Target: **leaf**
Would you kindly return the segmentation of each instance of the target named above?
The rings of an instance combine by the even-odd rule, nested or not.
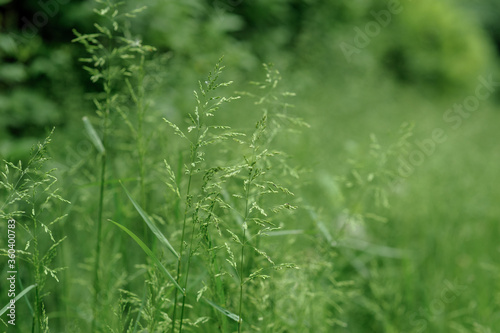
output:
[[[16,302],[32,289],[37,286],[34,284],[26,288],[14,298],[14,302]],[[5,307],[0,310],[0,316],[1,316],[7,311],[10,304],[10,300],[9,302]]]
[[[147,215],[134,199],[131,196],[123,184],[120,181],[120,183],[125,191],[129,199],[139,213],[150,229],[159,240],[179,259],[179,255],[167,239],[156,226],[149,218]]]
[[[368,218],[372,219],[378,222],[386,223],[389,220],[386,217],[380,216],[376,214],[371,213],[367,213],[363,215],[367,218]]]
[[[131,236],[134,240],[143,250],[153,261],[160,270],[171,280],[175,287],[177,287],[182,293],[183,294],[185,293],[183,289],[177,282],[164,266],[154,254],[147,246],[144,242],[137,237],[134,233],[122,225],[114,221],[110,220],[109,221],[113,223],[124,231],[130,236]]]
[[[266,234],[269,236],[285,236],[292,235],[303,234],[304,232],[304,230],[298,229],[294,230],[282,230],[267,232]]]
[[[90,137],[90,138],[94,145],[101,154],[105,154],[105,149],[97,133],[87,117],[83,117],[82,119],[84,123],[85,128]]]
[[[221,307],[216,304],[205,298],[203,298],[207,303],[226,316],[235,321],[238,322],[240,321],[240,317],[237,315]]]

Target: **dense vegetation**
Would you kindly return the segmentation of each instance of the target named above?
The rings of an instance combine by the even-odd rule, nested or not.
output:
[[[496,0],[471,3],[464,1],[327,1],[305,0],[256,1],[158,0],[124,1],[0,1],[0,144],[1,170],[0,214],[1,282],[1,332],[494,332],[500,324],[499,224],[498,150],[500,25]],[[9,323],[11,292],[15,287],[15,327]],[[15,230],[15,260],[9,269],[13,245],[10,230]]]

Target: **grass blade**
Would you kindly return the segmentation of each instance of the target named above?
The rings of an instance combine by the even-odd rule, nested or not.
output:
[[[114,221],[110,220],[109,221],[113,223],[127,233],[128,235],[134,239],[134,240],[143,250],[153,261],[156,265],[172,282],[175,286],[177,288],[184,294],[184,291],[164,266],[154,254],[147,246],[144,242],[137,237],[134,233],[124,226]]]
[[[239,316],[221,307],[216,304],[205,298],[203,299],[210,305],[215,308],[215,309],[231,319],[237,322],[239,322],[240,318]]]
[[[32,289],[37,286],[35,285],[37,284],[33,284],[25,289],[14,298],[15,303],[16,302]],[[0,316],[1,316],[7,311],[10,304],[10,301],[5,307],[0,310]]]
[[[103,154],[105,153],[105,149],[103,144],[97,133],[87,117],[83,117],[82,119],[84,123],[85,128],[92,142],[99,152],[99,153]]]
[[[304,232],[304,230],[297,229],[295,230],[284,230],[272,231],[265,233],[269,236],[285,236],[292,235],[303,234]]]
[[[132,203],[143,219],[154,234],[160,241],[162,243],[167,246],[168,249],[178,258],[180,258],[178,254],[167,239],[156,226],[149,218],[147,215],[139,205],[131,196],[123,184],[121,184],[127,195],[129,199]]]

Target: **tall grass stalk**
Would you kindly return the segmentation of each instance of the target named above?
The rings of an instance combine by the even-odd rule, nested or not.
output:
[[[241,331],[242,325],[242,316],[243,296],[243,286],[244,282],[243,277],[243,265],[244,255],[245,243],[242,243],[241,246],[240,266],[239,279],[239,297],[238,318],[238,333],[242,332]],[[245,236],[246,234],[246,230],[245,228],[243,235]]]
[[[72,42],[79,42],[84,45],[88,54],[88,58],[81,58],[80,61],[93,65],[83,67],[91,74],[91,81],[95,83],[101,81],[105,97],[94,99],[97,113],[101,120],[101,136],[97,135],[90,122],[86,120],[87,130],[100,155],[99,192],[96,231],[97,235],[96,240],[93,273],[94,277],[93,286],[94,293],[93,298],[93,309],[94,317],[92,321],[92,331],[97,329],[97,317],[99,309],[99,304],[101,284],[100,280],[103,224],[104,200],[106,195],[107,157],[110,115],[112,109],[124,116],[128,125],[134,130],[128,119],[121,110],[118,99],[120,88],[118,82],[125,77],[130,77],[135,73],[139,87],[136,94],[128,78],[125,80],[130,95],[137,108],[137,116],[138,130],[134,131],[137,138],[137,147],[139,158],[141,201],[142,206],[146,205],[145,184],[145,169],[144,165],[145,157],[145,148],[143,140],[143,124],[145,108],[144,97],[144,54],[153,49],[134,40],[120,36],[119,32],[125,35],[120,23],[122,17],[130,18],[145,8],[141,8],[128,13],[122,13],[118,10],[121,3],[99,0],[98,2],[104,4],[104,8],[94,11],[105,20],[107,26],[94,25],[99,32],[92,34],[81,34],[74,30],[76,37]],[[135,59],[137,55],[140,55],[139,65],[127,64],[124,60]],[[148,228],[145,226],[145,234]]]
[[[244,280],[244,273],[243,269],[245,245],[247,241],[246,237],[247,227],[248,229],[247,221],[249,216],[249,212],[250,188],[252,183],[255,163],[251,162],[248,179],[244,182],[245,190],[245,206],[243,224],[243,235],[241,243],[241,251],[240,260],[239,267],[240,265],[239,280],[239,295],[238,318],[239,316],[238,325],[238,333],[241,333],[242,323],[243,294]],[[255,156],[255,147],[254,149],[254,158]]]
[[[144,121],[146,111],[148,106],[145,100],[146,95],[145,90],[146,83],[145,80],[145,52],[155,50],[151,46],[143,45],[139,41],[134,41],[135,44],[132,52],[139,54],[139,59],[136,65],[133,57],[128,69],[130,73],[136,81],[136,88],[134,88],[130,79],[126,77],[125,82],[127,86],[129,94],[135,106],[136,114],[137,129],[135,129],[126,113],[119,108],[118,111],[125,121],[134,135],[136,140],[136,148],[138,156],[139,176],[140,198],[140,203],[143,208],[147,210],[145,178],[146,170],[145,162],[147,150],[144,133]]]
[[[277,89],[280,78],[279,72],[275,70],[271,66],[265,65],[266,73],[266,81],[253,83],[262,91],[257,94],[245,92],[241,94],[256,98],[255,104],[263,106],[263,116],[257,123],[254,131],[248,144],[251,151],[250,156],[244,156],[245,164],[240,167],[247,172],[247,178],[243,180],[243,192],[244,207],[242,212],[243,220],[240,226],[242,230],[242,239],[231,232],[233,241],[240,247],[239,270],[237,270],[239,277],[238,332],[242,331],[244,311],[243,307],[245,295],[244,290],[246,284],[256,279],[268,279],[268,275],[263,274],[264,267],[252,267],[256,264],[257,256],[252,253],[246,253],[245,249],[250,248],[261,257],[265,259],[272,268],[279,269],[296,267],[292,264],[284,264],[276,265],[272,259],[263,251],[259,248],[261,237],[271,231],[279,228],[274,222],[271,213],[275,215],[283,211],[290,211],[297,208],[287,203],[276,205],[275,200],[269,197],[281,193],[287,196],[293,196],[292,192],[275,182],[273,178],[277,176],[274,169],[286,170],[287,164],[280,157],[281,153],[271,150],[273,140],[282,129],[286,129],[291,124],[308,126],[301,119],[292,117],[286,112],[291,105],[281,100],[285,97],[294,95],[288,92],[279,93]],[[236,263],[232,263],[235,269]],[[246,276],[245,271],[250,272]]]
[[[106,174],[106,162],[107,160],[105,150],[101,155],[100,167],[99,192],[98,206],[97,227],[97,233],[94,264],[94,292],[93,307],[94,313],[92,324],[92,331],[94,331],[96,327],[96,321],[98,314],[98,306],[100,290],[100,283],[99,278],[102,235],[102,222],[103,216]],[[103,132],[102,141],[103,147],[106,147],[107,139],[107,123],[109,112],[109,93],[107,90],[106,95],[106,108],[103,120]]]
[[[194,165],[194,157],[196,153],[198,147],[192,147],[189,172],[188,173],[188,183],[186,191],[185,200],[185,205],[180,244],[179,253],[179,258],[177,264],[176,279],[177,283],[180,283],[181,268],[183,255],[184,251],[184,242],[186,229],[188,209],[190,208],[191,199],[190,194]],[[175,332],[175,328],[177,307],[178,290],[176,289],[174,293],[174,306],[172,318],[172,332]],[[186,293],[187,282],[187,278],[184,286],[184,290],[182,302],[182,315],[184,310]],[[181,332],[182,326],[182,318],[180,324],[179,332]]]
[[[196,224],[202,220],[200,213],[201,205],[204,200],[203,193],[201,199],[196,199],[192,192],[192,185],[194,176],[205,171],[205,175],[212,170],[208,167],[202,168],[205,152],[200,150],[201,148],[224,140],[226,137],[211,136],[210,131],[220,127],[208,125],[207,117],[212,117],[222,104],[229,102],[239,97],[213,97],[211,93],[220,87],[231,85],[231,82],[218,83],[219,76],[222,72],[223,66],[221,67],[222,57],[214,68],[213,72],[210,72],[204,86],[200,81],[199,84],[199,90],[194,92],[197,104],[193,113],[189,115],[191,125],[188,129],[188,133],[194,132],[193,138],[189,140],[188,136],[181,131],[178,126],[165,119],[166,122],[174,129],[175,133],[188,142],[190,147],[190,153],[189,166],[187,169],[187,185],[185,195],[184,211],[179,253],[180,257],[177,264],[177,282],[180,283],[182,272],[182,261],[184,257],[186,261],[183,284],[184,292],[182,298],[181,311],[179,321],[179,332],[182,332],[186,302],[190,268],[196,229]],[[172,320],[172,332],[174,332],[177,318],[177,306],[178,291],[176,290],[174,294],[174,306]],[[188,216],[192,213],[192,227],[186,254],[185,242],[187,237],[187,228]]]
[[[110,47],[111,47],[112,34],[110,30],[95,24],[100,32],[93,34],[81,34],[74,30],[76,37],[73,41],[83,43],[90,57],[79,59],[85,63],[91,63],[93,67],[84,67],[91,75],[92,82],[103,81],[104,97],[102,101],[95,99],[94,101],[97,113],[101,118],[101,138],[97,135],[90,122],[85,118],[87,131],[91,138],[99,153],[100,162],[98,207],[96,225],[96,238],[94,258],[93,277],[93,316],[91,329],[93,331],[97,330],[97,320],[99,311],[100,281],[99,273],[101,267],[100,263],[102,240],[102,221],[103,217],[106,177],[107,153],[108,120],[112,103],[112,59]],[[116,10],[116,5],[108,4],[107,10],[95,11],[102,16],[106,15],[107,11]]]

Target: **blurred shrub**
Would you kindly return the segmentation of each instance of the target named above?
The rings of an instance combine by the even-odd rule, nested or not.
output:
[[[484,34],[464,12],[459,11],[456,7],[445,1],[439,2],[427,0],[404,4],[401,14],[394,18],[394,25],[389,27],[391,31],[384,36],[383,45],[379,50],[380,60],[385,67],[396,75],[400,81],[425,85],[440,92],[457,88],[468,88],[477,84],[477,76],[484,73],[492,63],[492,53]]]
[[[492,53],[488,41],[480,27],[455,5],[447,1],[435,2],[428,0],[415,2],[378,0],[368,3],[348,1],[325,2],[310,0],[296,52],[308,64],[316,64],[318,69],[342,76],[357,74],[364,76],[370,73],[377,75],[388,73],[395,76],[399,81],[438,92],[449,91],[469,87],[477,82],[477,76],[492,66]],[[390,13],[389,17],[383,17],[384,13]]]
[[[0,34],[0,59],[1,63],[0,72],[0,115],[2,119],[0,131],[1,131],[2,144],[0,148],[1,155],[14,155],[19,158],[22,151],[29,151],[31,145],[38,136],[42,136],[44,127],[59,122],[60,116],[57,105],[50,99],[50,85],[36,86],[39,81],[50,81],[54,74],[53,67],[56,65],[48,61],[44,56],[40,56],[41,41],[38,37],[33,39],[28,43],[23,45],[15,41],[11,35]],[[15,138],[26,138],[16,142]]]
[[[47,131],[56,125],[64,125],[68,119],[82,107],[82,85],[80,69],[75,66],[77,55],[73,47],[67,43],[66,37],[69,32],[65,27],[62,19],[74,4],[55,7],[41,7],[37,1],[4,2],[0,10],[0,22],[2,29],[0,36],[0,114],[2,121],[0,127],[2,143],[0,149],[0,156],[18,159],[25,158],[30,146],[46,135]]]
[[[495,44],[498,53],[500,54],[500,22],[499,18],[500,8],[500,2],[496,0],[492,0],[474,1],[474,2],[463,0],[458,0],[464,7],[466,11],[473,12],[477,16],[482,24],[486,31],[492,39]]]
[[[388,9],[389,2],[378,0],[371,2],[343,0],[333,1],[307,0],[246,1],[240,0],[138,0],[124,2],[128,9],[149,6],[128,29],[130,39],[135,38],[158,48],[157,58],[149,70],[154,71],[157,106],[165,109],[184,110],[192,107],[184,105],[186,94],[191,94],[191,84],[210,69],[220,56],[224,54],[229,76],[236,81],[245,82],[262,62],[273,62],[293,80],[294,89],[300,91],[301,86],[312,86],[327,76],[341,79],[362,80],[367,76],[392,75],[401,82],[440,93],[464,88],[476,83],[476,77],[490,67],[492,60],[489,42],[482,30],[460,10],[456,2],[445,1],[435,2],[429,0],[392,2],[404,8],[396,15],[392,15],[388,24],[370,37],[368,43],[347,59],[341,47],[342,43],[354,45],[360,30],[363,34],[368,22],[377,22],[374,14]],[[83,51],[81,46],[69,43],[74,37],[72,29],[84,32],[94,30],[90,25],[98,19],[92,11],[94,4],[93,0],[63,1],[56,7],[46,7],[47,2],[27,1],[0,1],[0,23],[2,30],[0,37],[0,113],[2,117],[1,142],[17,140],[0,146],[0,154],[9,155],[25,148],[15,146],[27,137],[41,137],[46,128],[55,124],[64,125],[72,118],[88,112],[92,97],[83,95],[83,91],[96,91],[77,62]],[[485,25],[498,40],[500,25],[495,15],[498,2],[489,0],[474,5]],[[35,15],[48,17],[44,25],[36,25]],[[22,147],[31,146],[31,141]]]

